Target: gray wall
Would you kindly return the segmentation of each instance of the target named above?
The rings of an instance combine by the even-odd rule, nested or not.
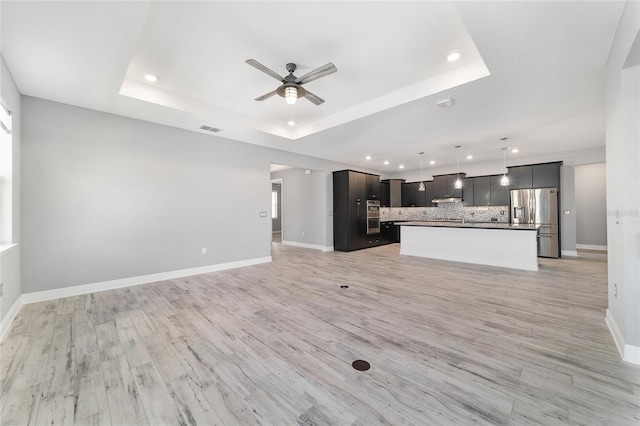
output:
[[[332,208],[332,173],[320,170],[310,170],[310,174],[305,173],[305,169],[293,168],[270,174],[272,179],[282,179],[282,242],[303,243],[323,247],[333,246],[332,237],[332,221],[328,211]],[[331,229],[328,231],[329,220],[331,224]],[[326,190],[329,185],[331,187],[331,191]]]
[[[605,248],[607,244],[606,213],[606,165],[603,163],[575,166],[575,173],[576,231],[576,241],[578,245],[601,246]]]
[[[560,208],[561,245],[562,255],[576,255],[576,223],[575,200],[575,166],[564,163],[561,168]],[[569,214],[565,214],[566,210]]]
[[[640,2],[627,2],[615,36],[606,66],[606,105],[605,109],[606,129],[606,148],[607,166],[606,170],[608,277],[609,284],[608,295],[608,316],[617,324],[623,339],[619,344],[635,346],[635,350],[640,350],[640,251],[640,151],[638,141],[640,137],[640,125],[638,119],[640,115],[639,97],[640,65],[627,63],[628,58],[640,49]],[[640,363],[640,357],[635,353],[635,362]]]
[[[281,184],[272,184],[272,192],[277,192],[277,218],[272,219],[272,232],[277,232],[281,231],[282,215],[282,201]]]
[[[270,162],[314,170],[311,175],[289,181],[290,189],[297,192],[304,202],[287,203],[308,208],[301,213],[303,224],[292,223],[291,240],[325,246],[332,246],[332,222],[328,212],[332,209],[331,171],[353,167],[349,165],[253,145],[29,97],[22,97],[23,121],[23,217],[22,292],[26,293],[270,256],[270,217],[260,217],[260,211],[270,212]],[[306,182],[311,190],[296,189],[295,182]],[[207,255],[201,255],[201,247],[208,247]],[[283,196],[285,209],[287,197],[286,192]]]
[[[0,278],[3,285],[3,293],[0,299],[0,319],[5,320],[5,315],[21,294],[21,286],[20,265],[22,248],[20,231],[21,221],[21,211],[20,207],[21,193],[20,169],[21,163],[21,97],[15,82],[3,58],[1,58],[0,71],[0,90],[3,98],[8,105],[12,112],[12,152],[13,158],[12,171],[13,175],[12,192],[12,241],[19,245],[1,257],[0,264]]]

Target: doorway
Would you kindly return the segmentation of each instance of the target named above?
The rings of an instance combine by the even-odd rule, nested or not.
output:
[[[271,241],[277,243],[282,243],[282,178],[278,179],[272,179],[271,202],[271,221],[272,237]]]

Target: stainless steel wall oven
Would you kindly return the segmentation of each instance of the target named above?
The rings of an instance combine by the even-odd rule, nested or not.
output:
[[[366,216],[367,222],[367,235],[378,234],[380,233],[380,201],[374,200],[367,200],[367,212]]]

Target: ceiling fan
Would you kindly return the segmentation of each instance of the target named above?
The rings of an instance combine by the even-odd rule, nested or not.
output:
[[[257,101],[263,101],[277,94],[285,99],[288,105],[294,105],[299,97],[304,97],[316,105],[322,104],[325,100],[301,87],[304,84],[333,73],[338,69],[330,62],[306,74],[301,77],[297,77],[293,74],[297,67],[295,63],[287,63],[286,68],[289,73],[285,78],[260,63],[254,59],[247,59],[246,63],[267,74],[278,80],[283,84],[276,89],[255,99]]]

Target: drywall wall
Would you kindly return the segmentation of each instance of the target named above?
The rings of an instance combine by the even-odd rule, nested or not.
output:
[[[12,114],[12,197],[12,242],[18,244],[9,251],[3,254],[0,261],[0,277],[2,284],[2,294],[0,298],[0,318],[4,324],[5,317],[21,293],[21,278],[20,274],[21,250],[21,237],[20,233],[21,215],[20,205],[21,189],[20,173],[21,161],[21,97],[15,82],[3,58],[0,57],[0,93],[10,109]]]
[[[640,274],[640,237],[640,176],[639,172],[640,152],[638,145],[640,138],[640,125],[638,121],[640,92],[640,64],[627,62],[630,58],[637,57],[635,53],[640,47],[640,2],[627,2],[618,27],[606,66],[605,88],[606,152],[607,165],[606,171],[607,226],[608,272],[609,287],[607,321],[623,358],[631,362],[640,363]]]
[[[560,207],[560,234],[562,255],[577,255],[576,248],[576,224],[575,201],[575,166],[564,164],[561,169]]]
[[[606,167],[605,163],[598,163],[594,164],[575,166],[575,196],[576,228],[576,242],[579,248],[582,246],[586,248],[605,248],[607,244],[606,213]]]
[[[297,243],[314,246],[323,249],[332,245],[332,239],[327,242],[326,221],[325,216],[328,216],[326,194],[327,176],[332,174],[325,171],[293,168],[272,173],[271,179],[282,179],[282,243]]]
[[[281,184],[272,184],[272,193],[275,192],[277,197],[276,214],[276,218],[272,218],[272,232],[281,232],[282,214],[282,201]]]
[[[310,208],[307,223],[303,224],[306,239],[298,238],[293,240],[326,246],[332,246],[332,231],[329,213],[332,209],[331,171],[350,168],[349,165],[234,141],[208,135],[24,96],[22,100],[23,120],[23,213],[22,292],[27,293],[259,258],[270,256],[270,162],[311,170],[312,192],[303,194]],[[202,255],[202,247],[207,247],[207,253]]]

